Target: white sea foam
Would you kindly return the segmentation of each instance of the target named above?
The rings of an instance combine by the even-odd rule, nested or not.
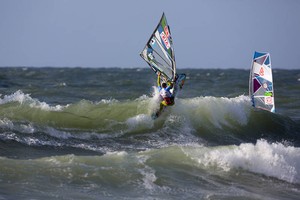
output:
[[[19,90],[14,93],[10,95],[6,95],[1,99],[0,100],[0,104],[5,104],[9,102],[18,102],[22,104],[26,99],[31,99],[31,98],[29,94],[25,94],[21,91]]]
[[[149,98],[149,96],[148,96],[144,94],[144,95],[141,96],[134,100],[137,101],[142,101],[150,99]]]
[[[0,127],[6,128],[13,129],[14,125],[13,122],[8,119],[4,118],[5,119],[1,119],[0,122]]]
[[[53,137],[59,138],[66,139],[73,137],[72,134],[69,133],[65,131],[62,131],[55,129],[51,127],[47,127],[47,134]]]
[[[159,108],[159,104],[161,99],[160,100],[160,95],[158,89],[158,88],[153,86],[152,98],[150,98],[150,103],[149,101],[148,108],[149,114],[153,113],[154,112]]]
[[[66,107],[68,107],[68,105],[66,106],[57,105],[55,106],[51,106],[44,102],[39,102],[38,100],[32,99],[34,100],[30,105],[30,107],[35,108],[40,108],[41,110],[50,111],[60,111],[64,109]]]
[[[110,156],[122,157],[126,156],[129,154],[125,151],[112,151],[114,152],[109,151],[107,152],[106,152],[104,156],[107,156],[112,157]]]
[[[130,130],[133,130],[141,128],[152,128],[154,125],[154,123],[151,117],[151,116],[143,114],[142,114],[135,116],[128,119],[127,119],[126,123]]]
[[[155,189],[156,187],[155,180],[156,182],[157,178],[155,174],[156,171],[152,168],[146,164],[146,162],[149,158],[149,156],[144,155],[140,155],[139,154],[138,159],[139,166],[141,166],[138,170],[143,177],[143,184],[146,189],[151,190]]]
[[[118,100],[114,99],[103,99],[101,100],[100,101],[96,103],[96,105],[101,104],[108,104],[120,102]]]
[[[25,124],[21,124],[19,123],[15,124],[10,120],[5,118],[0,120],[0,127],[5,128],[11,130],[16,130],[23,133],[27,133],[31,134],[34,133],[35,129],[33,125],[31,123],[27,124],[23,123]]]
[[[258,140],[256,144],[246,143],[242,144],[238,146],[226,146],[214,148],[203,148],[195,154],[190,152],[193,160],[194,158],[198,163],[207,167],[211,166],[215,166],[225,171],[229,171],[233,169],[241,168],[252,172],[261,174],[273,177],[293,183],[300,183],[300,148],[290,146],[286,146],[281,143],[269,143],[264,140]]]
[[[20,90],[19,90],[14,93],[10,95],[6,95],[2,98],[0,100],[0,104],[5,104],[11,102],[18,102],[21,104],[27,104],[31,107],[33,108],[37,108],[48,111],[59,111],[68,106],[60,106],[62,105],[51,106],[44,102],[41,102],[36,99],[30,97],[30,94],[25,94]]]
[[[31,134],[34,133],[35,129],[33,125],[31,124],[21,124],[20,127],[20,131],[23,133],[27,133]]]

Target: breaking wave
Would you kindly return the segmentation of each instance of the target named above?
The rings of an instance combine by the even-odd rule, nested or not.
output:
[[[21,91],[18,91],[13,94],[5,96],[0,99],[0,126],[2,129],[30,134],[41,132],[56,138],[66,139],[68,138],[89,139],[94,137],[103,138],[110,138],[143,134],[158,132],[177,135],[183,135],[188,134],[202,139],[210,144],[238,144],[242,142],[254,142],[258,139],[263,138],[274,140],[287,140],[298,143],[299,125],[290,118],[263,111],[255,111],[250,105],[250,101],[248,97],[242,95],[234,98],[216,97],[200,97],[185,99],[176,99],[176,105],[168,108],[157,120],[152,120],[151,115],[158,105],[157,99],[144,95],[133,101],[120,101],[112,99],[108,100],[104,99],[97,102],[82,100],[76,103],[67,105],[49,105],[31,97]]]

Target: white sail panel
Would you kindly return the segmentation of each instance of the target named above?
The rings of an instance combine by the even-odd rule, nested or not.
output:
[[[253,65],[253,73],[256,74],[257,74],[267,80],[271,82],[272,82],[272,71],[270,66],[268,65],[262,64],[262,65],[256,62],[254,62]]]

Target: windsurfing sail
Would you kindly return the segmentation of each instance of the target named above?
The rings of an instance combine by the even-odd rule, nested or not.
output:
[[[273,87],[273,82],[271,64],[270,54],[269,53],[265,53],[255,52],[254,55],[250,72],[249,87],[249,94],[252,101],[253,106],[260,109],[267,110],[271,112],[275,112],[274,92]]]
[[[156,28],[152,34],[145,47],[139,55],[148,63],[152,70],[156,73],[160,72],[165,79],[171,81],[175,79],[176,73],[176,68],[175,57],[172,38],[170,30],[164,12]]]

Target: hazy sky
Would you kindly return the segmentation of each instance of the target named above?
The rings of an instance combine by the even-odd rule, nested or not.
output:
[[[140,58],[139,54],[156,26],[163,12],[165,13],[172,32],[178,68],[236,68],[249,69],[254,51],[271,52],[272,68],[279,68],[300,69],[300,0],[173,0],[153,0],[149,1],[141,0],[0,0],[0,66],[31,66],[104,67],[147,67],[146,63]]]

